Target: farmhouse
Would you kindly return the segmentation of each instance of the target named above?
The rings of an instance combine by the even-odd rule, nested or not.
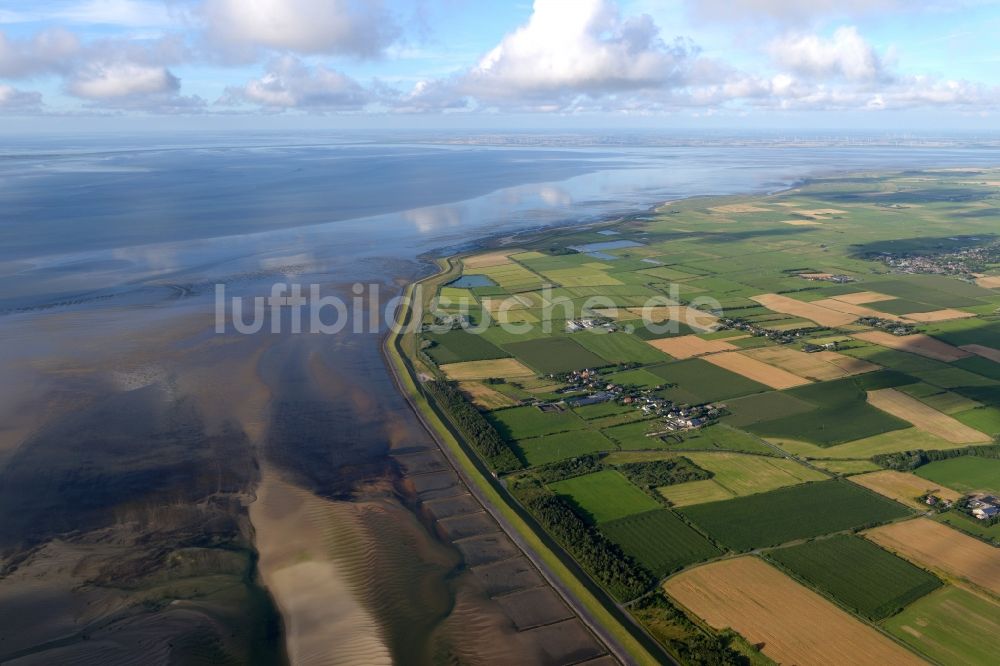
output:
[[[979,494],[970,496],[968,503],[969,508],[973,516],[980,520],[990,520],[1000,516],[1000,498],[990,495]]]

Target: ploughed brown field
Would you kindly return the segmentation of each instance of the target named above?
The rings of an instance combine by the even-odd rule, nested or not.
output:
[[[691,569],[665,581],[664,588],[669,595],[717,629],[732,628],[753,644],[760,645],[762,653],[780,664],[816,665],[872,663],[893,664],[924,664],[922,660],[880,633],[756,557],[747,556],[721,561]]]
[[[890,524],[865,532],[864,536],[884,547],[921,566],[939,570],[949,575],[963,578],[995,594],[1000,594],[1000,550],[949,527],[925,518]]]
[[[1000,363],[1000,349],[977,344],[969,344],[958,347],[961,349],[995,362]]]

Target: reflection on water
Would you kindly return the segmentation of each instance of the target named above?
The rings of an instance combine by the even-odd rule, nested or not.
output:
[[[267,295],[272,282],[295,280],[346,295],[352,282],[378,283],[390,293],[429,270],[417,257],[433,248],[466,246],[483,236],[631,211],[683,195],[767,189],[821,169],[991,163],[993,155],[970,150],[830,149],[822,154],[791,148],[678,148],[591,150],[504,149],[358,145],[157,150],[82,155],[29,151],[0,165],[0,204],[6,214],[0,240],[0,548],[0,659],[102,661],[140,652],[148,662],[280,659],[274,602],[261,592],[252,548],[257,538],[264,575],[285,614],[294,655],[323,653],[337,635],[305,630],[311,620],[370,637],[349,647],[412,662],[485,661],[482,646],[504,644],[521,662],[535,662],[558,645],[564,656],[591,649],[585,629],[553,611],[565,628],[546,636],[514,630],[512,610],[492,599],[500,588],[489,558],[502,536],[490,532],[461,551],[448,545],[473,519],[445,520],[479,513],[393,387],[381,361],[378,335],[259,335],[213,334],[213,285],[223,281],[232,296]],[[346,595],[337,607],[322,614],[326,597]]]

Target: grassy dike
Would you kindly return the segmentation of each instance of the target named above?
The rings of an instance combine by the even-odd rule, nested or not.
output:
[[[474,453],[464,444],[417,384],[418,368],[426,367],[417,355],[419,325],[425,303],[413,301],[419,284],[428,301],[436,292],[438,286],[458,276],[461,271],[460,263],[453,259],[437,260],[440,272],[407,287],[396,315],[397,327],[386,337],[385,352],[398,385],[419,412],[425,424],[432,429],[437,440],[449,450],[450,458],[461,466],[463,474],[517,532],[522,543],[527,544],[557,580],[586,610],[603,631],[617,642],[629,663],[642,664],[658,664],[673,661],[654,640],[627,616],[627,612],[610,599],[563,551],[546,536],[533,523]],[[427,375],[433,370],[426,368]]]

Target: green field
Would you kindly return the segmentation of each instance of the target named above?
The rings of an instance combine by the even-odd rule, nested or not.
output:
[[[533,369],[543,374],[568,372],[576,370],[606,366],[609,362],[578,344],[571,339],[562,337],[554,337],[516,342],[505,345],[507,351]]]
[[[1000,523],[991,525],[958,511],[948,511],[939,514],[934,517],[936,521],[950,526],[954,528],[980,538],[996,546],[1000,546]]]
[[[698,466],[712,473],[713,480],[735,496],[750,495],[800,483],[825,480],[828,476],[787,458],[724,452],[685,452],[684,455]],[[684,484],[680,484],[674,488],[680,492]],[[664,496],[670,499],[669,493],[663,491]]]
[[[852,535],[838,535],[768,552],[767,556],[798,577],[853,611],[871,620],[880,620],[898,611],[917,599],[938,588],[942,584],[936,577],[866,540]]]
[[[722,554],[720,550],[667,509],[657,509],[603,524],[600,530],[620,546],[625,553],[635,559],[660,578],[686,565],[712,558]]]
[[[572,340],[611,363],[635,362],[640,363],[656,363],[670,360],[669,356],[631,334],[622,332],[610,333],[596,333],[588,330],[573,334]]]
[[[735,499],[690,506],[680,510],[691,522],[701,527],[717,541],[737,551],[777,545],[787,542],[889,521],[911,514],[905,508],[848,482],[831,480],[797,485]]]
[[[902,612],[886,621],[883,626],[896,638],[939,663],[984,666],[991,666],[997,663],[996,637],[1000,635],[1000,605],[962,589],[950,586],[946,586],[912,604]]]
[[[670,445],[655,437],[647,437],[646,433],[656,429],[658,422],[649,420],[644,420],[608,428],[602,432],[609,438],[617,443],[622,450],[664,449]]]
[[[582,420],[570,411],[554,412],[544,412],[533,406],[522,406],[490,412],[487,417],[504,437],[515,440],[526,439],[557,432],[561,432],[583,428],[585,424]]]
[[[674,448],[686,450],[723,450],[774,455],[775,450],[755,436],[722,423],[705,427],[681,434],[681,440]]]
[[[604,451],[616,448],[612,443],[598,432],[588,430],[567,432],[520,440],[516,444],[523,456],[530,466],[536,466],[600,451]]]
[[[611,470],[602,471],[557,482],[550,485],[551,490],[570,499],[580,510],[582,516],[592,523],[604,523],[635,514],[653,510],[661,507],[654,499],[632,484],[619,472]]]
[[[815,460],[811,461],[812,465],[836,474],[847,475],[874,471],[881,470],[880,466],[868,460],[840,460],[832,459],[830,460]]]
[[[989,493],[1000,494],[1000,459],[984,458],[973,456],[961,456],[924,465],[915,470],[915,474],[923,478],[964,493],[980,491]]]
[[[981,407],[957,413],[951,415],[964,424],[982,432],[989,434],[995,437],[1000,434],[1000,409],[993,407]]]
[[[812,384],[786,390],[787,395],[817,405],[815,410],[748,424],[747,429],[765,438],[784,438],[808,442],[821,446],[831,446],[910,427],[908,423],[867,404],[866,388],[881,388],[881,383],[873,384],[878,378],[874,376],[865,380],[851,378]]]
[[[527,466],[500,481],[518,490],[544,482],[633,559],[661,576],[718,555],[720,546],[737,551],[774,548],[771,558],[797,578],[867,621],[878,622],[905,605],[900,617],[942,595],[931,575],[850,534],[849,531],[915,515],[910,509],[833,475],[850,475],[880,468],[870,458],[875,454],[965,447],[869,405],[867,391],[894,388],[988,435],[1000,435],[1000,364],[978,355],[951,361],[933,359],[915,336],[909,352],[852,338],[878,327],[860,323],[844,307],[849,302],[896,316],[957,307],[974,317],[915,324],[916,331],[957,347],[970,343],[1000,349],[1000,290],[981,287],[972,272],[1000,277],[1000,231],[995,187],[978,182],[1000,181],[1000,168],[974,173],[918,169],[896,174],[815,177],[792,191],[756,196],[678,200],[639,216],[593,228],[554,229],[515,239],[518,248],[507,263],[493,255],[464,259],[469,274],[490,277],[490,287],[457,288],[452,270],[437,294],[497,311],[500,299],[512,298],[511,321],[531,322],[529,330],[505,330],[495,318],[478,337],[457,330],[439,335],[428,332],[436,314],[425,312],[409,353],[417,376],[439,376],[439,365],[513,356],[535,374],[488,386],[517,401],[549,403],[545,413],[536,406],[501,407],[483,414]],[[777,390],[710,363],[705,357],[675,360],[647,341],[680,334],[726,342],[740,349],[770,347],[818,352],[807,345],[832,345],[815,359],[848,373],[870,369],[852,363],[853,356],[883,369]],[[924,465],[915,473],[944,487],[1000,493],[1000,461],[963,457]],[[675,331],[649,331],[636,313],[650,298],[667,296],[683,306],[701,308],[707,317],[695,329],[673,320]],[[925,649],[929,656],[945,663],[975,663],[977,656],[969,651],[995,637],[995,627],[965,623],[950,641],[962,648],[953,654]],[[685,457],[714,476],[708,479],[655,465],[635,484],[610,466]],[[932,518],[994,543],[1000,543],[1000,526],[984,525],[953,510]],[[972,247],[977,252],[949,257],[946,272],[933,267],[925,275],[892,264],[900,255],[933,257]],[[580,245],[626,239],[639,245],[607,251],[616,258],[587,255]],[[607,315],[608,323],[599,330],[567,333],[565,320]],[[585,368],[600,370],[588,387],[559,383],[554,376]],[[581,407],[572,407],[574,398],[597,390],[616,393],[615,400]],[[908,623],[907,639],[933,638],[936,630]],[[818,316],[825,298],[830,321],[819,327],[804,317]],[[548,306],[557,302],[550,327],[538,326]],[[661,306],[657,320],[690,312]],[[710,417],[708,422],[690,430],[683,419]],[[699,296],[717,300],[719,307],[695,303]],[[809,274],[848,276],[834,280]]]
[[[778,391],[769,391],[731,400],[727,404],[731,414],[723,419],[725,423],[737,427],[745,427],[761,421],[790,417],[817,409],[815,405],[796,397],[786,392]]]
[[[428,334],[426,338],[434,344],[425,351],[439,364],[445,364],[457,362],[503,358],[510,355],[479,335],[473,334],[460,329],[440,334]]]
[[[661,392],[661,396],[681,402],[699,403],[725,400],[753,393],[767,391],[768,387],[700,359],[690,359],[650,368],[650,371],[663,379],[665,383],[677,385]]]

